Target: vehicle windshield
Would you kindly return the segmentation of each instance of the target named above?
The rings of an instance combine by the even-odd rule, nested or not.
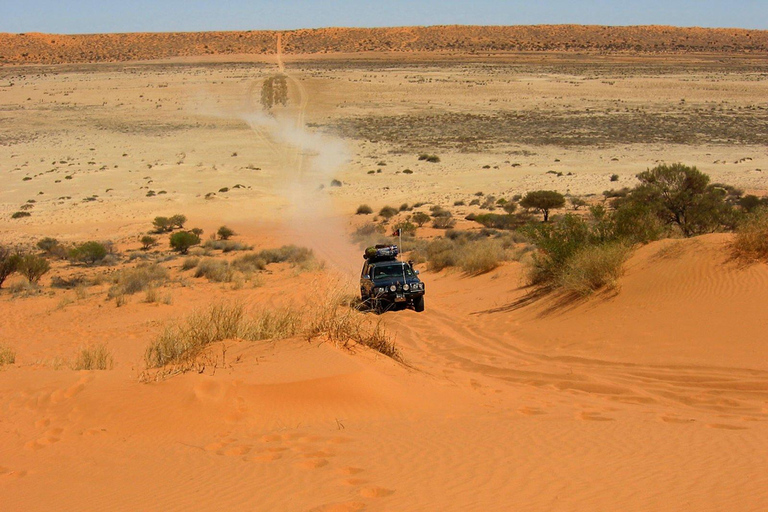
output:
[[[413,271],[409,265],[402,263],[392,265],[378,266],[373,268],[372,279],[380,279],[385,278],[402,277],[404,273],[406,277],[413,277],[414,275]]]

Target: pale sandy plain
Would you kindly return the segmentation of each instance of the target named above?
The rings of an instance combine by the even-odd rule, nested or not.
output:
[[[293,510],[758,511],[768,506],[768,264],[745,265],[730,259],[728,234],[657,242],[638,249],[628,262],[618,293],[560,307],[554,299],[525,303],[524,265],[513,261],[484,276],[422,272],[428,291],[426,312],[392,311],[381,316],[408,364],[401,364],[363,348],[350,349],[301,338],[259,343],[230,340],[212,350],[218,366],[150,383],[141,382],[144,348],[171,322],[218,300],[238,301],[255,309],[316,302],[333,286],[355,292],[361,250],[348,241],[359,203],[379,207],[423,200],[448,206],[479,191],[503,197],[545,187],[582,195],[633,184],[635,174],[660,162],[686,162],[720,180],[762,195],[768,188],[768,148],[764,140],[768,90],[764,58],[710,56],[616,57],[543,54],[460,56],[371,54],[284,58],[290,82],[290,104],[265,117],[258,103],[262,80],[279,70],[276,58],[216,57],[155,62],[0,68],[0,241],[30,245],[45,235],[65,241],[112,240],[124,254],[137,249],[154,216],[182,213],[209,234],[225,223],[259,249],[291,242],[312,247],[327,263],[325,271],[301,273],[276,265],[256,286],[209,283],[180,270],[182,258],[165,261],[175,280],[160,291],[170,304],[145,302],[139,293],[120,308],[106,298],[106,285],[92,287],[84,294],[49,287],[52,276],[114,271],[55,265],[38,295],[17,296],[0,291],[0,343],[16,350],[16,363],[0,368],[0,509],[7,511],[64,510]],[[67,365],[82,345],[105,342],[115,356],[113,370],[73,371]],[[31,218],[11,220],[10,215],[32,199]],[[440,163],[418,161],[421,151],[440,155]],[[573,144],[576,135],[595,138]]]

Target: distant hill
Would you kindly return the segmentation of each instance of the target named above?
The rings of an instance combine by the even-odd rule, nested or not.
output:
[[[449,26],[382,28],[334,28],[281,31],[284,54],[299,54],[377,52],[416,52],[425,51],[470,53],[475,52],[538,51],[621,53],[751,53],[768,54],[768,30],[686,28],[657,26],[616,27],[569,25],[537,25],[533,26]],[[33,33],[19,34],[0,34],[0,64],[49,64],[147,60],[188,56],[250,54],[275,54],[278,31],[240,31],[236,32],[157,33],[100,34],[86,35],[60,35]]]

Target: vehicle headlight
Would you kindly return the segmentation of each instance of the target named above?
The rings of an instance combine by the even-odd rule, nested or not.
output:
[[[384,288],[382,287],[377,287],[375,290],[376,293],[382,293],[384,292]]]
[[[403,285],[403,290],[408,291],[410,288],[409,283],[408,285],[407,283]]]
[[[395,292],[396,291],[396,287],[395,285],[391,285],[389,289],[390,289],[391,292]]]

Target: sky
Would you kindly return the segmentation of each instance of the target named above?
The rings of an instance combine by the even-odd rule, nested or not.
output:
[[[340,27],[371,27],[455,24],[474,25],[583,24],[594,25],[661,25],[768,29],[768,0],[471,0],[467,1],[449,0],[272,0],[21,0],[0,0],[0,32],[39,32],[65,34],[90,33],[237,30],[287,30],[301,28]]]

